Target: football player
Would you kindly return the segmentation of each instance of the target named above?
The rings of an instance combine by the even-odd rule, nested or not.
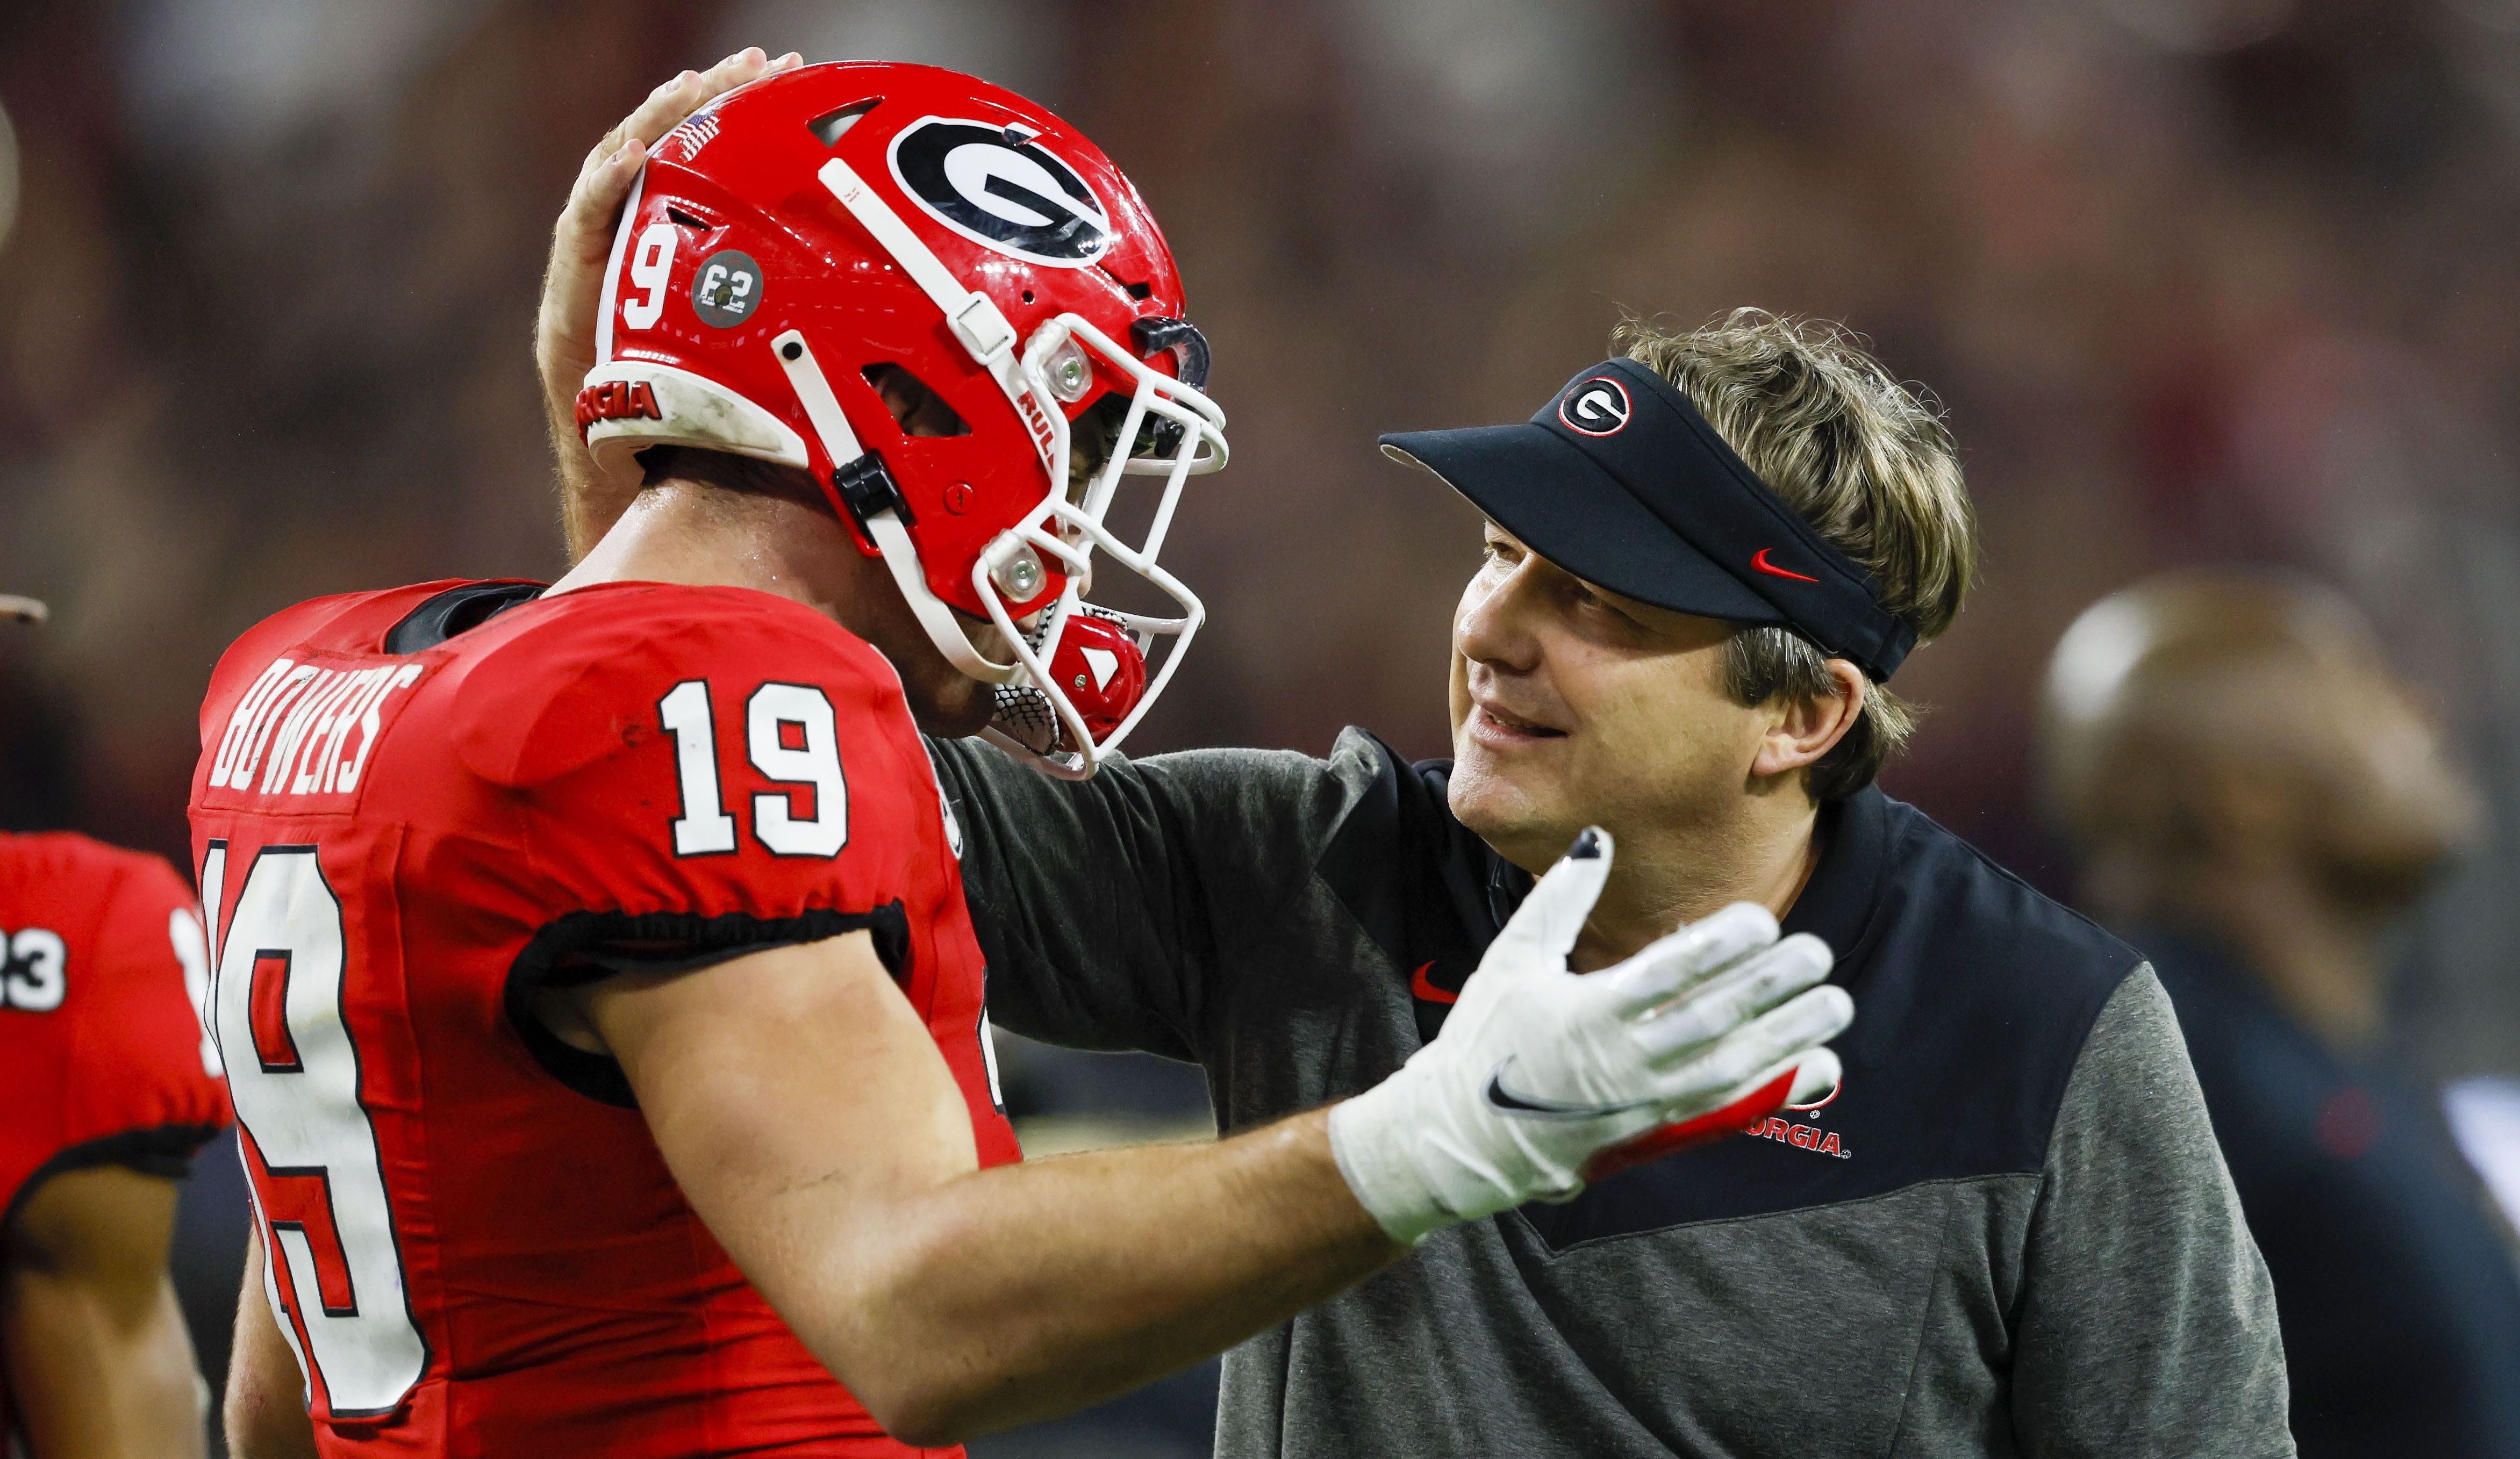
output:
[[[1598,975],[1576,977],[1565,958],[1611,862],[1606,836],[1585,834],[1497,941],[1444,1030],[1408,1067],[1335,1104],[1217,1143],[1020,1164],[991,1076],[980,960],[957,871],[960,839],[918,732],[1055,723],[1029,752],[1052,774],[1087,775],[1159,693],[1201,611],[1156,554],[1186,478],[1223,464],[1226,439],[1172,259],[1135,189],[1091,144],[1038,106],[956,73],[899,65],[775,66],[753,51],[662,89],[588,165],[590,188],[628,187],[572,431],[640,484],[622,518],[560,584],[439,583],[303,603],[250,631],[222,660],[206,698],[192,812],[213,942],[212,1027],[230,1064],[258,1221],[228,1408],[236,1453],[894,1454],[1081,1406],[1215,1351],[1387,1265],[1432,1229],[1580,1189],[1588,1175],[1741,1124],[1836,1078],[1823,1043],[1852,1017],[1823,947],[1749,906],[1718,913]],[[1116,567],[1145,580],[1152,612],[1095,609],[1082,595]],[[1114,505],[1133,481],[1152,485],[1137,541],[1116,534]],[[650,149],[655,120],[726,92]],[[1286,966],[1289,988],[1346,971]]]
[[[34,1459],[151,1459],[202,1453],[205,1393],[167,1269],[178,1186],[197,1149],[228,1122],[227,1100],[198,1012],[208,963],[192,890],[164,861],[68,833],[0,834],[0,1452],[14,1439]],[[39,621],[41,603],[0,596],[0,618]]]

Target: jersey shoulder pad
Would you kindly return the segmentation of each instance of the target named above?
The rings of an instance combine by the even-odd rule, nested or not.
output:
[[[71,1133],[82,1138],[144,1130],[166,1132],[159,1144],[182,1156],[230,1117],[215,1056],[199,1020],[199,1005],[208,984],[208,952],[193,892],[185,878],[160,857],[111,846],[72,832],[0,838],[10,891],[7,976],[14,1005],[28,1007],[26,993],[47,991],[67,1050],[65,1105]],[[31,876],[40,890],[41,906],[27,906],[22,892]]]
[[[211,677],[201,715],[201,730],[205,751],[225,729],[233,709],[276,658],[296,649],[352,654],[381,653],[386,633],[419,605],[454,587],[466,586],[466,580],[446,580],[385,590],[337,595],[306,600],[268,616],[239,637],[222,655]]]
[[[600,762],[632,754],[667,732],[668,696],[741,698],[769,684],[810,687],[831,705],[843,751],[873,735],[918,743],[897,675],[879,653],[830,618],[788,599],[751,590],[627,584],[576,592],[519,606],[454,641],[459,650],[436,691],[453,699],[452,742],[470,773],[495,785],[523,790],[577,774]]]
[[[433,680],[451,712],[444,729],[467,774],[504,823],[472,841],[483,877],[502,886],[535,927],[514,977],[530,985],[565,950],[622,940],[711,954],[880,924],[892,926],[895,966],[913,926],[938,914],[958,886],[932,770],[888,662],[828,618],[788,600],[744,590],[607,589],[512,609],[472,633],[489,635]]]
[[[147,911],[158,912],[194,906],[193,894],[181,874],[164,859],[148,853],[116,847],[76,832],[51,831],[0,836],[0,927],[13,927],[38,913],[27,902],[40,900],[40,920],[58,926],[93,929]]]
[[[83,901],[97,900],[121,876],[158,871],[171,881],[177,878],[172,866],[161,858],[146,853],[117,847],[74,831],[42,831],[0,835],[0,858],[24,876],[54,878],[61,893],[79,895]]]

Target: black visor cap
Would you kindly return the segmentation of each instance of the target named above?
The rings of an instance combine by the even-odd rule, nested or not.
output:
[[[1432,471],[1534,552],[1575,576],[1642,602],[1685,613],[1743,623],[1790,625],[1833,655],[1848,658],[1876,682],[1886,681],[1914,643],[1913,630],[1882,608],[1877,584],[1765,487],[1683,395],[1645,366],[1621,358],[1582,371],[1526,423],[1388,434],[1380,438],[1385,453]]]

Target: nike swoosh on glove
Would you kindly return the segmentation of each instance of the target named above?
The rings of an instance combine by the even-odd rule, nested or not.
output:
[[[1840,1075],[1836,1057],[1821,1046],[1851,1023],[1854,1003],[1844,990],[1823,984],[1834,957],[1822,941],[1806,933],[1781,939],[1774,916],[1755,904],[1736,904],[1660,940],[1615,967],[1578,976],[1565,960],[1607,878],[1614,850],[1606,833],[1591,828],[1538,884],[1491,947],[1435,1039],[1381,1083],[1334,1108],[1328,1118],[1333,1156],[1359,1201],[1393,1239],[1412,1245],[1433,1230],[1541,1199],[1562,1201],[1582,1191],[1587,1172],[1675,1147],[1668,1127],[1698,1132],[1831,1086]]]

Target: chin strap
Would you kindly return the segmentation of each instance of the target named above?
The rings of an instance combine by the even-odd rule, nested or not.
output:
[[[934,645],[960,673],[990,684],[1012,684],[1023,676],[1021,664],[995,664],[976,651],[953,610],[933,594],[925,580],[920,557],[894,507],[861,513],[860,519],[903,597]],[[838,477],[868,455],[849,425],[824,373],[798,331],[790,330],[775,337],[770,344]]]
[[[886,509],[869,514],[862,520],[900,591],[937,648],[961,674],[995,685],[1020,683],[1025,677],[1021,664],[997,664],[985,658],[971,644],[960,619],[927,586],[915,548],[896,512]]]

